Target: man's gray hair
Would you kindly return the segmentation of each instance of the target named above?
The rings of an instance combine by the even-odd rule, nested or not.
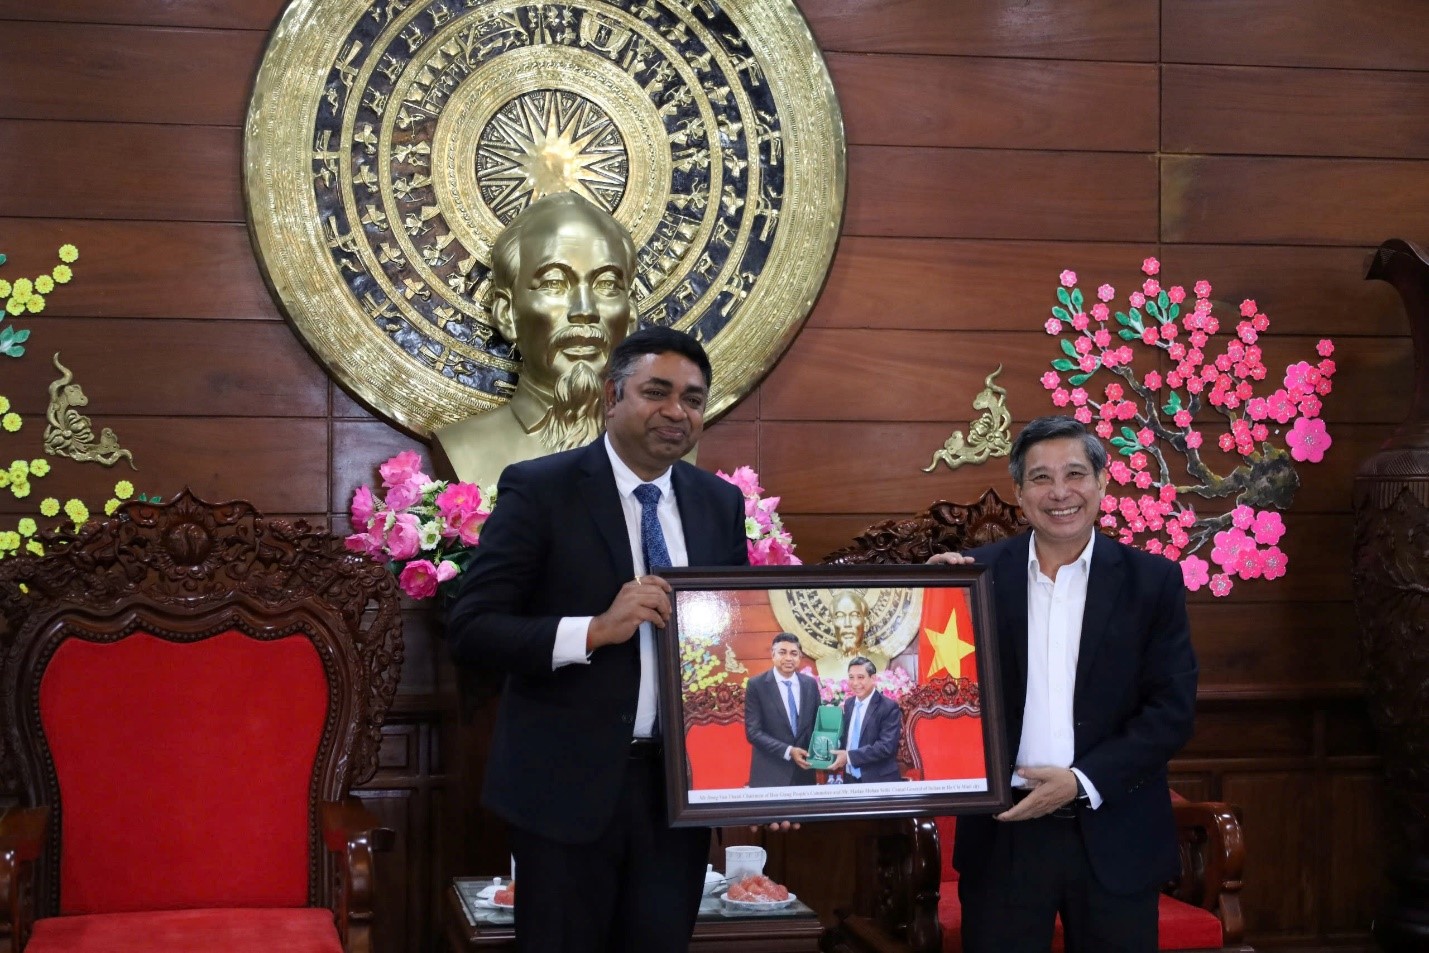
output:
[[[1050,415],[1032,419],[1016,437],[1011,450],[1009,461],[1009,470],[1015,485],[1022,487],[1025,475],[1025,461],[1028,450],[1037,443],[1053,439],[1073,438],[1081,440],[1085,453],[1093,471],[1093,476],[1097,476],[1108,466],[1108,454],[1102,442],[1080,422],[1071,416],[1061,415]]]

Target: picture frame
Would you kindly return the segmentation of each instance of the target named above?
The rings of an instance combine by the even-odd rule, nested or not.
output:
[[[712,826],[867,817],[994,813],[1011,806],[1008,740],[1004,730],[990,578],[981,566],[872,565],[666,569],[661,574],[672,586],[670,623],[656,634],[669,822],[674,826]],[[799,645],[791,683],[780,694],[775,664],[788,669],[792,635]],[[865,678],[849,677],[848,667],[857,658]],[[862,691],[864,704],[849,704]]]

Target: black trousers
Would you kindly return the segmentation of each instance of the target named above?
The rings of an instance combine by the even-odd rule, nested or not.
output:
[[[998,824],[992,852],[985,867],[972,878],[964,874],[958,882],[962,911],[962,937],[964,953],[1045,953],[1051,948],[1055,921],[1060,913],[1066,953],[1155,953],[1158,943],[1158,890],[1154,887],[1129,895],[1110,893],[1096,880],[1086,856],[1077,818],[1048,817]]]
[[[663,760],[649,751],[630,760],[619,806],[609,826],[588,844],[559,843],[527,830],[510,829],[517,881],[515,917],[517,948],[524,953],[686,953],[699,907],[709,849],[708,828],[671,828],[667,825]],[[579,784],[578,780],[552,779],[552,783]]]

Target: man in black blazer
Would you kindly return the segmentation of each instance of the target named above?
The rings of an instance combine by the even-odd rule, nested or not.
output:
[[[605,380],[606,435],[584,447],[512,465],[502,474],[496,503],[449,618],[447,636],[458,664],[503,671],[506,677],[486,768],[484,803],[508,822],[517,871],[516,934],[521,951],[685,951],[698,909],[709,841],[707,828],[670,829],[667,821],[652,627],[668,622],[670,585],[654,574],[661,565],[747,565],[742,496],[734,486],[681,460],[701,435],[711,376],[709,360],[695,339],[667,328],[650,328],[630,335],[612,351]]]
[[[866,783],[902,780],[897,759],[902,732],[902,713],[900,707],[876,688],[876,665],[861,655],[850,662],[848,670],[849,697],[845,700],[842,724],[840,750],[836,751],[832,771],[843,770],[845,782]],[[856,721],[859,731],[852,732]]]
[[[797,637],[789,633],[778,633],[771,644],[772,668],[747,680],[745,703],[746,737],[752,747],[749,787],[813,785],[816,776],[806,760],[820,700],[818,684],[814,679],[797,671],[802,655]]]
[[[1014,806],[1001,815],[959,818],[953,862],[959,872],[965,952],[1049,950],[1055,918],[1060,912],[1068,951],[1156,951],[1158,890],[1178,869],[1175,833],[1167,780],[1167,763],[1192,735],[1197,666],[1189,635],[1182,573],[1176,563],[1094,533],[1107,483],[1107,454],[1097,438],[1071,417],[1053,416],[1032,420],[1014,442],[1010,466],[1018,497],[1033,532],[956,555],[934,556],[936,562],[987,564],[992,577],[1007,740],[1014,759]]]

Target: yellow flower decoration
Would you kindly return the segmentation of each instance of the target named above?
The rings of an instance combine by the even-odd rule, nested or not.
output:
[[[0,414],[8,413],[10,409],[10,402],[8,398],[4,396],[0,396]]]
[[[120,480],[115,484],[114,491],[115,496],[120,500],[127,500],[131,498],[134,492],[134,488],[131,482],[126,480]]]
[[[7,488],[11,481],[8,470],[0,470],[0,489]]]
[[[38,540],[31,540],[26,543],[26,550],[32,554],[39,556],[43,556],[45,552],[43,545]]]
[[[13,296],[7,302],[5,310],[13,316],[18,316],[24,313],[25,309],[25,301]]]
[[[32,489],[27,481],[16,481],[12,480],[11,491],[17,499],[28,497]]]
[[[59,284],[63,284],[67,283],[72,279],[73,275],[72,269],[68,265],[60,264],[55,267],[51,273],[54,281]]]
[[[44,477],[50,472],[51,467],[47,460],[41,458],[37,458],[29,461],[29,470],[31,475],[37,477]]]
[[[12,294],[12,285],[8,280],[0,279],[0,297],[7,298]]]
[[[76,498],[70,498],[64,505],[64,511],[77,526],[81,525],[89,518],[90,514],[88,509],[83,502]]]
[[[28,462],[23,460],[14,460],[8,467],[12,480],[26,480],[30,472]]]
[[[19,534],[12,531],[0,532],[0,551],[10,552],[18,549],[21,544],[21,540]]]
[[[12,433],[20,430],[23,424],[23,420],[18,413],[9,412],[0,417],[0,425],[7,431]]]
[[[30,297],[26,302],[25,306],[28,311],[33,314],[37,314],[43,311],[45,306],[45,299],[42,295],[36,294]]]
[[[34,289],[31,280],[26,278],[22,278],[15,281],[12,288],[12,296],[19,299],[23,302],[30,297]]]
[[[41,514],[46,517],[55,517],[60,511],[60,506],[59,501],[55,498],[51,497],[45,499],[40,503],[39,510]]]
[[[79,256],[78,249],[72,244],[66,243],[59,248],[58,255],[62,262],[69,263],[73,263]]]
[[[19,534],[25,537],[33,536],[37,531],[37,525],[33,518],[25,517],[19,520],[17,524],[17,530]]]
[[[34,279],[34,289],[41,294],[48,294],[53,291],[55,282],[50,275],[42,274]]]
[[[121,501],[117,499],[109,499],[104,506],[104,511],[106,515],[111,516],[115,513],[121,504]]]

